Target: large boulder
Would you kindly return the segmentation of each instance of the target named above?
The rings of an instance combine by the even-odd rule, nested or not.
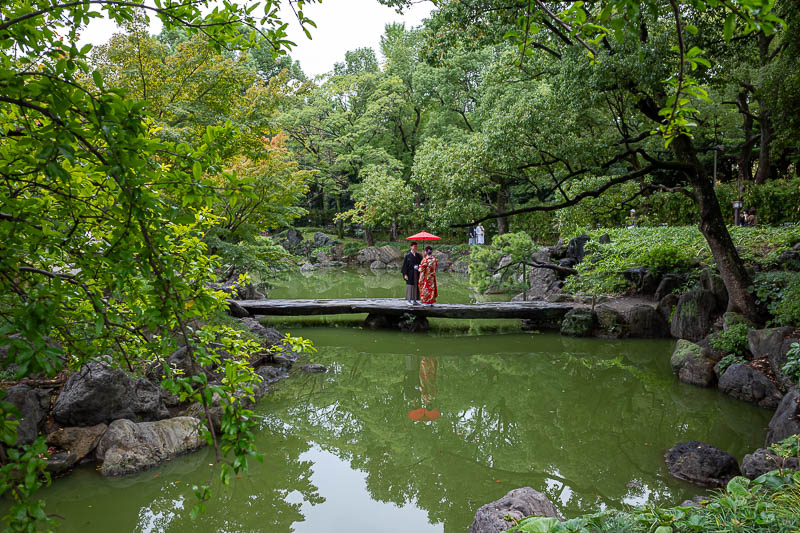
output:
[[[671,475],[677,478],[703,487],[712,488],[725,487],[732,478],[741,474],[736,460],[732,455],[709,444],[697,441],[690,441],[677,444],[665,453],[665,460]]]
[[[404,256],[404,252],[398,248],[394,246],[389,245],[385,245],[378,248],[379,260],[384,263],[388,265],[393,264],[398,264],[402,262]]]
[[[335,239],[324,233],[320,232],[315,232],[313,235],[314,247],[317,248],[329,246],[333,245],[335,243]]]
[[[792,343],[800,342],[800,338],[795,333],[795,328],[789,327],[781,327],[756,330],[750,330],[748,334],[748,342],[751,353],[757,359],[766,357],[781,389],[787,391],[793,382],[783,373],[782,368],[786,362],[786,355]]]
[[[587,235],[581,235],[570,240],[567,247],[566,256],[573,258],[578,262],[582,261],[586,255],[585,246],[588,241],[592,239]]]
[[[551,269],[531,267],[529,272],[530,288],[526,293],[528,300],[537,300],[544,299],[551,294],[559,292],[562,283],[557,273]]]
[[[291,250],[296,249],[303,241],[303,236],[301,232],[291,227],[286,234],[286,241],[283,246]]]
[[[192,417],[177,417],[171,419],[154,422],[135,423],[126,419],[116,420],[110,425],[97,446],[97,458],[102,461],[101,474],[108,476],[134,473],[154,466],[165,460],[201,447],[205,445],[205,441],[200,438],[198,431],[200,420]]]
[[[783,458],[777,455],[771,450],[767,448],[759,448],[751,454],[746,454],[743,459],[741,465],[741,474],[750,479],[754,479],[772,470],[781,469],[793,471],[800,470],[800,463],[796,457]]]
[[[659,285],[659,279],[658,275],[652,272],[646,267],[634,267],[626,270],[622,272],[623,278],[633,285],[637,294],[649,295],[653,295],[656,291]]]
[[[240,320],[245,327],[253,333],[260,336],[265,340],[266,344],[272,346],[281,343],[284,339],[284,335],[274,328],[267,328],[256,319],[252,318],[242,318]]]
[[[748,365],[738,363],[729,366],[719,379],[718,387],[720,391],[738,399],[766,408],[773,409],[777,408],[783,396],[775,385],[770,381],[768,377],[758,370]]]
[[[36,439],[40,427],[47,413],[49,405],[49,394],[43,391],[29,387],[28,385],[18,384],[6,389],[6,394],[4,400],[10,402],[19,410],[22,417],[17,428],[17,445],[23,445],[32,443]]]
[[[796,434],[800,434],[800,405],[798,402],[800,395],[796,389],[786,394],[783,398],[769,423],[765,444],[767,447],[788,437]]]
[[[160,388],[144,378],[135,380],[119,369],[111,368],[98,362],[90,362],[67,380],[55,403],[53,414],[55,420],[65,426],[91,426],[123,418],[146,421],[159,420],[170,416],[162,400]]]
[[[714,367],[718,360],[711,351],[687,340],[681,339],[677,342],[670,360],[671,367],[680,381],[694,385],[706,387],[712,386],[716,378]]]
[[[386,263],[383,262],[379,260],[376,260],[371,263],[370,263],[369,267],[371,270],[375,270],[386,269],[387,267]]]
[[[237,318],[246,318],[251,316],[249,312],[237,302],[233,300],[227,299],[228,307],[228,312],[232,317]]]
[[[701,288],[713,294],[717,302],[717,308],[724,311],[727,307],[728,301],[728,293],[723,280],[721,276],[714,271],[707,268],[702,271],[699,280]]]
[[[591,336],[593,330],[595,326],[596,320],[595,314],[591,309],[583,308],[575,308],[566,313],[562,322],[560,332],[562,335],[576,337],[584,337]]]
[[[610,305],[602,304],[595,307],[595,313],[597,321],[597,327],[600,331],[602,335],[615,338],[623,336],[625,334],[627,323],[625,316],[619,311]]]
[[[545,495],[529,487],[510,490],[505,496],[498,500],[484,505],[477,510],[474,520],[469,530],[470,533],[498,533],[513,527],[519,521],[528,516],[538,516],[551,517],[563,520],[553,504]]]
[[[712,292],[701,289],[696,289],[682,295],[679,299],[673,315],[670,329],[672,337],[694,341],[702,339],[707,336],[710,331],[719,309],[716,296]]]
[[[683,286],[686,281],[685,277],[675,274],[665,274],[661,279],[655,292],[655,299],[658,301],[662,300],[666,295],[673,294],[678,289]]]
[[[108,428],[104,423],[89,427],[69,427],[59,429],[47,435],[46,442],[49,446],[59,447],[62,451],[51,454],[47,466],[47,470],[54,473],[60,473],[68,469],[87,456],[94,450]]]
[[[637,338],[658,338],[670,336],[670,329],[668,324],[659,311],[655,307],[645,304],[641,304],[633,307],[627,312],[628,332],[630,337]]]
[[[667,323],[671,324],[673,313],[676,308],[679,301],[679,295],[672,293],[670,293],[659,299],[656,307],[659,312]]]

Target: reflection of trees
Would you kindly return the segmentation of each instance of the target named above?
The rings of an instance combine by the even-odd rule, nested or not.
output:
[[[197,520],[190,519],[190,511],[197,502],[191,488],[193,484],[202,484],[208,480],[207,463],[213,459],[207,450],[178,458],[160,468],[129,477],[107,479],[88,471],[90,478],[81,480],[68,478],[45,491],[48,511],[65,517],[60,531],[185,531],[288,532],[293,530],[293,524],[306,520],[300,508],[304,502],[315,505],[325,501],[311,481],[313,463],[300,460],[300,455],[311,449],[307,440],[287,431],[283,424],[266,423],[262,430],[269,433],[269,449],[263,450],[263,464],[252,460],[249,473],[242,478],[233,480],[228,487],[213,486],[214,497],[207,503],[207,511]],[[75,505],[77,501],[91,502],[91,522],[87,522],[86,505]],[[69,484],[78,481],[80,500],[75,500],[76,488]],[[137,480],[144,481],[133,489],[128,485]],[[137,524],[132,530],[129,524]]]
[[[663,474],[663,452],[677,441],[692,438],[709,441],[725,448],[736,442],[760,440],[763,436],[754,434],[766,419],[760,411],[732,402],[724,402],[709,410],[707,390],[679,386],[683,402],[674,401],[675,382],[668,367],[669,345],[580,341],[572,344],[570,353],[563,353],[558,340],[543,335],[541,351],[495,355],[455,355],[454,339],[426,337],[427,353],[437,353],[438,365],[436,405],[443,417],[431,423],[414,423],[406,414],[420,405],[419,355],[354,354],[351,348],[322,347],[316,361],[326,365],[339,364],[342,369],[336,376],[301,376],[278,392],[270,403],[270,411],[295,426],[294,431],[305,435],[367,474],[367,487],[374,499],[401,505],[413,500],[428,512],[431,521],[445,523],[445,531],[464,531],[477,507],[516,487],[529,485],[545,493],[568,515],[597,510],[601,505],[619,507],[623,501],[674,502],[692,491]],[[482,348],[496,354],[501,348],[487,338]],[[408,351],[414,353],[416,344],[409,340]]]

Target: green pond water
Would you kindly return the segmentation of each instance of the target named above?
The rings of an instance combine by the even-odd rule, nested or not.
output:
[[[319,351],[306,359],[329,367],[327,374],[297,373],[276,385],[256,409],[263,417],[257,442],[264,463],[252,462],[250,472],[227,487],[215,487],[215,496],[199,521],[188,518],[195,500],[190,486],[207,481],[212,454],[207,450],[177,458],[159,468],[123,478],[105,479],[91,466],[81,467],[42,492],[49,512],[59,515],[60,531],[335,532],[466,532],[477,508],[514,488],[529,486],[545,493],[568,518],[581,513],[645,503],[674,505],[703,491],[668,476],[662,454],[676,442],[693,439],[708,441],[738,457],[762,445],[770,413],[709,390],[678,383],[669,368],[672,341],[576,339],[521,331],[515,321],[432,321],[432,330],[424,335],[360,329],[357,317],[271,320],[270,324],[313,340]],[[277,282],[271,297],[342,297],[397,296],[403,293],[399,274],[351,271],[313,274]],[[441,276],[442,301],[471,301],[463,276]]]

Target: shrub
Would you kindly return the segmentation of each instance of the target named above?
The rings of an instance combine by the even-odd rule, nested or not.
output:
[[[716,350],[720,352],[742,356],[749,351],[748,338],[749,327],[744,323],[738,323],[731,326],[728,330],[719,332],[712,335],[709,340],[710,345]]]
[[[787,375],[795,384],[800,384],[800,343],[795,342],[791,344],[790,348],[787,352],[787,359],[782,368],[783,373]]]
[[[773,325],[792,326],[800,325],[800,274],[792,272],[766,272],[756,274],[752,288],[758,304],[765,306],[773,317]]]
[[[720,376],[731,366],[735,364],[742,364],[746,362],[744,358],[738,355],[730,353],[732,354],[725,355],[719,362],[719,372]]]
[[[343,255],[348,256],[356,255],[362,248],[362,243],[348,242],[343,245],[342,251]]]
[[[681,272],[689,270],[692,266],[691,258],[683,249],[671,244],[664,244],[659,246],[652,248],[643,254],[642,259],[643,265],[648,267],[652,270],[660,273],[671,272]]]

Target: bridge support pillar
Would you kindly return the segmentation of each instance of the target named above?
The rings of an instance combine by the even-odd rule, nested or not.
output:
[[[369,313],[364,322],[364,327],[372,329],[396,329],[407,332],[415,332],[428,331],[429,327],[429,323],[426,317],[422,316],[418,316],[412,313],[405,313],[401,315],[389,315],[377,313]]]

